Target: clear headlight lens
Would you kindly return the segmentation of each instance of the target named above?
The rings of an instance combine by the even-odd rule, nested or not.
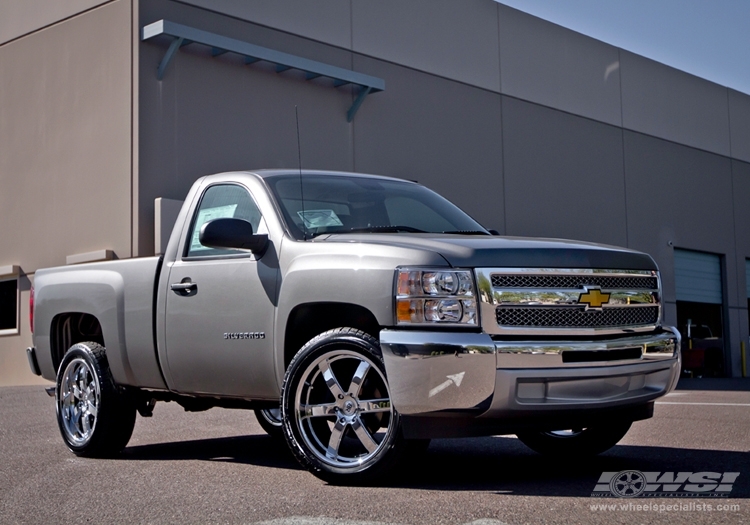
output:
[[[396,311],[397,324],[414,324],[447,323],[477,325],[477,316],[474,281],[470,270],[422,270],[406,268],[397,270]]]

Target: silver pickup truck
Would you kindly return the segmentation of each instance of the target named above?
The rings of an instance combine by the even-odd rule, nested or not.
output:
[[[284,438],[301,464],[319,477],[333,483],[358,483],[379,480],[408,456],[426,447],[430,438],[514,434],[537,452],[558,455],[596,454],[613,447],[635,421],[652,417],[654,400],[674,389],[680,371],[680,338],[678,330],[663,326],[660,276],[651,256],[626,249],[572,241],[502,237],[486,229],[444,198],[417,183],[385,177],[320,171],[263,170],[213,175],[198,179],[188,194],[163,256],[38,270],[32,292],[35,346],[27,350],[32,371],[54,382],[58,427],[67,446],[77,455],[108,456],[123,450],[132,434],[137,413],[149,417],[157,401],[175,401],[191,412],[217,407],[253,409],[266,432]]]

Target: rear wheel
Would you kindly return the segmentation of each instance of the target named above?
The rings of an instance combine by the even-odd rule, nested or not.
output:
[[[524,432],[516,435],[525,445],[539,453],[547,455],[565,457],[577,457],[595,455],[603,452],[613,447],[623,438],[630,428],[632,421],[610,423],[583,428],[564,430],[537,432]]]
[[[119,453],[126,445],[132,434],[135,422],[136,407],[129,398],[118,390],[111,376],[104,348],[96,343],[86,342],[73,345],[64,357],[58,370],[56,389],[56,408],[58,424],[63,438],[68,447],[78,456],[105,457]]]
[[[339,328],[321,334],[305,344],[289,365],[282,389],[282,416],[284,433],[291,450],[302,465],[320,478],[332,483],[355,484],[370,483],[383,478],[400,460],[411,447],[411,443],[403,439],[399,413],[392,407],[388,383],[378,342],[371,336],[353,328]]]

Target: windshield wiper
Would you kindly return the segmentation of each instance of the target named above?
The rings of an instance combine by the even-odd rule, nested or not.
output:
[[[444,231],[440,233],[447,234],[471,235],[491,235],[489,232],[477,230],[455,230],[451,231]]]
[[[372,226],[346,229],[346,233],[369,232],[395,233],[399,232],[418,233],[428,233],[423,230],[408,226],[400,225],[383,225],[379,226]]]

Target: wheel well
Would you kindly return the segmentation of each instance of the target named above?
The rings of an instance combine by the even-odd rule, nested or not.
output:
[[[53,363],[56,370],[65,354],[70,347],[76,343],[89,341],[98,343],[105,347],[103,338],[101,326],[98,320],[95,316],[89,314],[77,312],[69,312],[67,313],[59,314],[53,317],[50,334],[50,341]]]
[[[315,336],[331,329],[342,327],[351,327],[361,330],[378,339],[381,327],[372,313],[364,307],[355,304],[341,303],[311,303],[296,306],[291,312],[286,325],[284,351],[284,362],[286,367],[301,347]]]

